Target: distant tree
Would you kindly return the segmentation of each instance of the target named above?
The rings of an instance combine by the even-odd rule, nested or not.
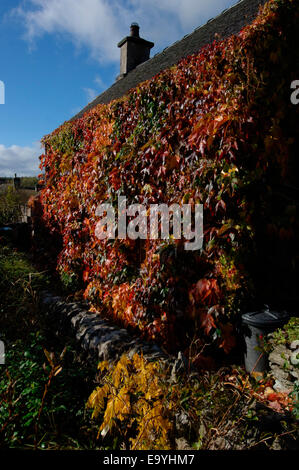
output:
[[[0,224],[4,224],[11,223],[17,221],[21,214],[20,203],[20,199],[18,193],[14,190],[13,186],[9,186],[0,196]]]
[[[19,187],[26,189],[32,189],[34,190],[38,182],[38,179],[39,178],[31,176],[33,177],[21,177],[21,186]]]

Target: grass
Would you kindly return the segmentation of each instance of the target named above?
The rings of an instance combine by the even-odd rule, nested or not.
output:
[[[26,338],[27,334],[36,328],[41,319],[38,315],[37,293],[40,288],[47,288],[50,283],[50,278],[44,273],[38,272],[24,255],[11,247],[5,245],[0,248],[0,290],[1,294],[0,303],[0,325],[1,331],[5,331],[7,336],[11,339]]]
[[[85,409],[85,402],[91,382],[90,377],[92,371],[85,368],[79,369],[75,359],[75,354],[70,345],[63,350],[63,355],[55,355],[47,351],[44,347],[46,339],[39,333],[32,333],[26,342],[19,340],[8,344],[6,358],[6,366],[0,375],[0,392],[1,396],[0,415],[0,448],[47,449],[63,450],[68,449],[93,449],[98,448],[96,441],[96,432],[90,422],[89,414]],[[49,360],[55,361],[54,367]]]
[[[5,343],[5,365],[0,366],[0,448],[43,449],[95,449],[100,448],[96,439],[96,430],[90,419],[90,414],[84,407],[92,387],[96,371],[96,366],[82,363],[72,338],[65,338],[63,343],[48,331],[38,307],[38,290],[48,288],[52,281],[46,273],[37,272],[25,255],[7,246],[1,246],[0,253],[0,338]]]

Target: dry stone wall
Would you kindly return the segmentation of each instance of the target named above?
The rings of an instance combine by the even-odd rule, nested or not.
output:
[[[181,353],[177,359],[165,354],[160,347],[155,344],[146,342],[137,337],[130,335],[126,329],[120,328],[108,321],[103,319],[96,313],[89,312],[87,304],[74,302],[68,302],[61,297],[55,296],[48,292],[43,292],[40,296],[41,307],[48,323],[57,335],[69,334],[71,331],[84,351],[92,358],[99,360],[97,361],[108,360],[115,361],[124,353],[128,354],[131,358],[135,353],[142,353],[147,360],[155,360],[159,359],[174,365],[173,374],[179,367],[178,361],[182,361],[182,365],[184,365]]]
[[[289,393],[293,391],[294,385],[295,382],[299,382],[299,339],[288,344],[280,344],[274,347],[273,351],[269,354],[269,361],[270,369],[271,373],[275,379],[275,383],[273,387],[277,392]]]

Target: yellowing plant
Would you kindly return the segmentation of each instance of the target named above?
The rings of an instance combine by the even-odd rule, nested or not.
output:
[[[106,372],[103,385],[96,388],[90,396],[86,407],[93,409],[92,417],[97,418],[103,412],[103,420],[100,426],[98,436],[102,435],[104,437],[115,428],[121,429],[129,439],[130,450],[167,449],[171,449],[170,432],[173,427],[171,420],[171,413],[175,406],[175,387],[170,390],[166,380],[163,380],[163,374],[159,362],[146,362],[142,355],[135,354],[131,359],[124,354],[114,368],[106,361],[100,363],[99,368],[102,372]]]

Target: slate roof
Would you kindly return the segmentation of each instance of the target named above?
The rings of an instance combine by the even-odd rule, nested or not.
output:
[[[204,25],[197,28],[190,34],[186,35],[183,39],[176,42],[159,53],[152,58],[136,67],[123,78],[115,83],[79,112],[72,120],[80,117],[87,111],[100,103],[108,103],[113,100],[122,97],[131,89],[137,86],[139,83],[151,78],[161,71],[166,69],[179,62],[180,59],[199,51],[204,45],[214,42],[216,32],[222,40],[223,39],[239,32],[245,26],[251,23],[256,16],[260,5],[264,4],[267,0],[241,0],[228,9],[223,11],[220,15],[210,20]]]

